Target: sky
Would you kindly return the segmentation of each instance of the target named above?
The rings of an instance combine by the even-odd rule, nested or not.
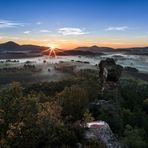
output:
[[[14,41],[20,44],[33,44],[46,46],[50,46],[54,47],[67,49],[74,48],[80,46],[92,46],[92,45],[113,47],[116,48],[123,47],[127,47],[148,46],[148,0],[0,0],[0,43],[8,41]]]

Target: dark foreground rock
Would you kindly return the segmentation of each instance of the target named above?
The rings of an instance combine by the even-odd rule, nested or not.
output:
[[[87,123],[87,129],[85,133],[85,137],[86,141],[91,142],[89,141],[97,140],[95,141],[100,141],[108,148],[121,148],[121,145],[116,138],[111,130],[109,126],[106,122],[102,121],[95,121],[97,122],[93,122]]]

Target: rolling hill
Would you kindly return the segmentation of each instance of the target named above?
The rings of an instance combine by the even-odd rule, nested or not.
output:
[[[148,55],[148,47],[143,47],[125,48],[117,48],[103,47],[99,47],[95,45],[93,46],[88,47],[86,46],[82,47],[78,47],[70,50],[58,49],[56,50],[55,48],[57,54],[60,55],[101,55],[105,52],[125,52],[127,54],[147,55]],[[11,54],[17,54],[19,57],[19,54],[25,54],[22,56],[32,56],[48,54],[48,50],[47,52],[44,52],[45,50],[49,48],[49,47],[33,45],[20,45],[12,41],[11,41],[4,43],[0,44],[0,55],[5,54],[4,56],[4,58],[6,54],[10,56],[8,57],[11,57]]]

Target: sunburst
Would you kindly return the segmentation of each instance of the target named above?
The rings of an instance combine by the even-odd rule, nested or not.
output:
[[[56,51],[55,50],[57,46],[54,44],[48,44],[48,47],[50,47],[42,52],[44,52],[49,53],[47,54],[51,57],[56,57],[57,55],[56,56]]]
[[[50,49],[54,49],[58,47],[56,44],[47,44],[47,45]]]
[[[48,53],[48,56],[51,57],[56,57],[58,53],[63,53],[61,54],[68,55],[64,52],[65,50],[60,49],[56,48],[59,47],[55,44],[48,44],[48,47],[50,47],[42,52]]]

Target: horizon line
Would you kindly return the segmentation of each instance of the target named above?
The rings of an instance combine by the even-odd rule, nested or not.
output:
[[[122,47],[118,47],[116,48],[108,46],[99,46],[95,44],[93,44],[89,46],[84,45],[80,46],[77,46],[73,48],[67,48],[64,50],[72,50],[77,48],[86,47],[91,47],[95,46],[99,48],[102,48],[100,47],[105,48],[111,48],[116,50],[121,49],[136,48],[144,48],[148,47],[148,45],[146,46],[136,46]],[[46,45],[42,45],[36,44],[26,43],[22,44],[15,41],[10,40],[5,42],[0,42],[0,44],[5,44],[11,42],[15,43],[21,46],[26,45],[30,45],[44,47],[49,47]],[[63,48],[58,48],[61,49],[65,49]],[[56,46],[55,48],[57,48]]]

